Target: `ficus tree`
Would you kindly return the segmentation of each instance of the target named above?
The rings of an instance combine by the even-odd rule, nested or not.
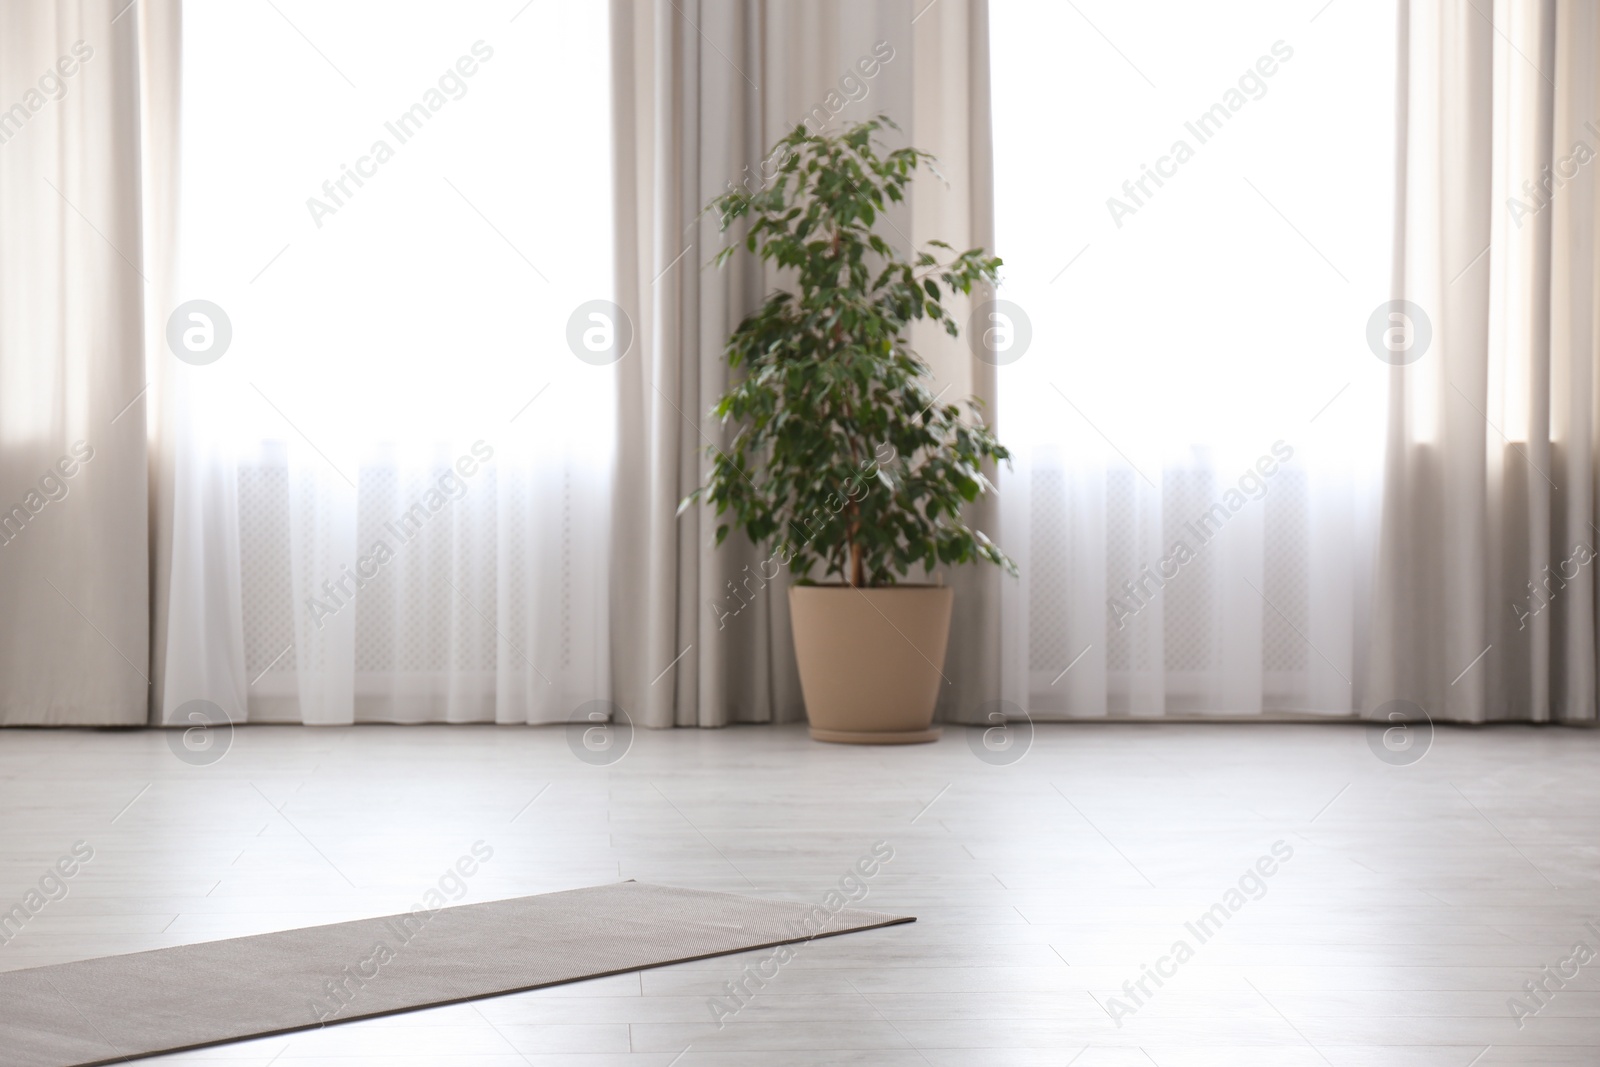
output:
[[[982,284],[996,284],[1001,260],[978,247],[956,254],[949,244],[934,240],[908,260],[878,229],[890,204],[904,200],[911,180],[933,159],[915,147],[886,151],[874,135],[893,122],[883,115],[836,135],[812,134],[800,125],[774,148],[783,161],[769,186],[756,191],[731,191],[710,202],[725,234],[745,221],[744,238],[721,249],[713,261],[719,267],[736,254],[750,254],[778,268],[783,287],[772,292],[729,336],[724,355],[738,376],[711,413],[736,430],[728,448],[709,447],[709,481],[684,500],[679,512],[701,499],[715,507],[717,545],[737,526],[757,545],[767,545],[805,581],[836,576],[853,587],[891,585],[917,563],[926,568],[985,560],[1016,574],[1014,563],[983,533],[962,521],[963,506],[995,490],[983,467],[1011,456],[982,421],[980,402],[941,403],[931,390],[932,370],[909,346],[910,326],[919,319],[934,320],[955,338],[960,329],[948,301]]]

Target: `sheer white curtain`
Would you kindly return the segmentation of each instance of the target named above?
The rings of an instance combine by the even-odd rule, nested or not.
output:
[[[1354,713],[1373,539],[1385,364],[1367,343],[1368,321],[1388,293],[1392,227],[1395,18],[1393,3],[1039,4],[995,0],[993,17],[996,166],[997,246],[1006,263],[996,332],[1002,437],[1017,453],[1016,471],[1001,482],[1004,542],[1023,566],[1005,609],[1008,698],[1038,717]]]
[[[569,338],[569,322],[594,327],[579,306],[612,295],[607,18],[604,5],[308,3],[249,4],[196,0],[185,5],[181,252],[176,308],[202,349],[221,312],[232,338],[214,362],[168,357],[178,379],[171,430],[179,456],[173,524],[164,719],[190,699],[212,700],[235,718],[320,723],[363,721],[559,721],[608,691],[606,566],[614,368]]]

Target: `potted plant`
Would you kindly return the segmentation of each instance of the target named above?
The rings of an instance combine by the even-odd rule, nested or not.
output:
[[[968,400],[969,416],[931,392],[932,371],[907,343],[913,321],[937,320],[953,338],[960,330],[944,300],[996,281],[1001,260],[975,248],[961,253],[936,240],[909,260],[876,227],[889,203],[899,202],[928,155],[912,147],[881,153],[873,134],[892,122],[882,116],[831,137],[798,127],[774,148],[784,161],[767,189],[729,192],[711,201],[724,232],[746,220],[743,240],[722,249],[713,261],[720,266],[741,249],[777,267],[782,284],[730,335],[724,352],[731,368],[742,374],[713,408],[713,415],[738,429],[727,450],[710,447],[710,480],[684,500],[679,512],[701,498],[715,506],[719,546],[735,526],[800,577],[789,593],[796,655],[812,736],[818,740],[865,743],[929,742],[940,735],[930,726],[941,680],[954,595],[947,586],[903,581],[918,566],[926,579],[941,565],[988,561],[1016,574],[1015,564],[983,533],[962,522],[962,506],[995,489],[982,468],[1010,455],[979,418],[977,400]]]

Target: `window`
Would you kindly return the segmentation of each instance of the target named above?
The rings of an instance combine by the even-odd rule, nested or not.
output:
[[[186,371],[185,427],[196,462],[217,465],[215,484],[237,485],[243,623],[251,718],[322,722],[361,720],[552,721],[606,690],[605,581],[614,370],[580,358],[568,333],[599,329],[582,307],[612,295],[608,15],[604,4],[399,3],[186,2],[179,301],[205,299],[223,309],[233,334],[224,358]]]
[[[1011,331],[1032,341],[999,367],[1001,436],[1018,452],[1018,473],[1004,484],[1007,544],[1023,544],[1024,577],[1007,620],[1028,667],[1028,707],[1074,715],[1350,710],[1352,588],[1358,554],[1350,520],[1375,485],[1384,381],[1389,368],[1367,345],[1368,320],[1389,294],[1392,234],[1395,9],[1387,0],[1301,5],[1083,2],[1057,5],[995,0],[992,19],[998,253],[1005,259],[1003,297],[1017,308]]]

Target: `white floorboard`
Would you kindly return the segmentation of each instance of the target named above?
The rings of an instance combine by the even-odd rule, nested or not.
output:
[[[1600,956],[1588,963],[1519,1028],[1506,1002],[1583,942],[1599,953],[1600,829],[1600,732],[1545,728],[1439,729],[1425,758],[1404,767],[1378,760],[1357,725],[1042,725],[1021,761],[997,767],[977,759],[959,727],[934,746],[859,748],[813,744],[799,727],[637,733],[631,752],[609,767],[580,762],[561,728],[431,727],[239,728],[221,760],[197,766],[176,759],[163,732],[0,730],[0,912],[11,908],[81,839],[95,855],[0,951],[1,970],[406,910],[480,839],[495,853],[463,886],[462,902],[538,893],[628,878],[817,902],[876,841],[895,849],[859,906],[918,914],[919,923],[810,943],[718,1028],[709,1003],[769,950],[143,1061],[196,1067],[616,1064],[683,1067],[820,1064],[1125,1067],[1480,1067],[1600,1064]],[[1294,853],[1203,945],[1187,928],[1281,840]],[[1113,1000],[1182,938],[1195,954],[1116,1022]]]

